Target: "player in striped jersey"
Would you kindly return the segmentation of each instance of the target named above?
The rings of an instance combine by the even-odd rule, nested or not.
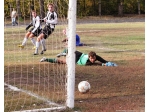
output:
[[[29,38],[30,38],[32,43],[34,46],[33,48],[35,49],[35,41],[34,37],[39,35],[42,29],[40,22],[40,18],[41,17],[37,16],[36,11],[32,10],[32,21],[26,28],[27,31],[32,25],[32,27],[26,34],[21,45],[18,45],[18,47],[21,47],[23,49],[26,44],[26,43],[28,39]]]
[[[55,11],[54,10],[54,5],[53,4],[49,4],[47,5],[48,9],[47,16],[41,21],[46,23],[42,31],[38,37],[37,36],[36,47],[34,54],[34,55],[38,55],[38,51],[40,44],[40,40],[42,45],[42,50],[40,54],[41,54],[45,53],[43,52],[46,51],[45,42],[45,38],[46,40],[51,33],[52,35],[53,30],[54,32],[55,26],[57,23],[57,15]]]

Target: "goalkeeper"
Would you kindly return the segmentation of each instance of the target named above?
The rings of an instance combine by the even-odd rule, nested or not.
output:
[[[107,61],[101,57],[96,54],[96,53],[92,51],[87,54],[77,51],[75,51],[75,63],[78,65],[93,65],[108,66],[117,66],[117,64]],[[67,63],[66,58],[62,59],[54,58],[49,58],[43,57],[40,61],[40,62],[44,62],[57,63],[65,64]],[[99,63],[96,63],[97,60]]]
[[[37,16],[36,11],[32,10],[32,21],[26,28],[27,31],[30,27],[32,27],[25,35],[25,36],[21,45],[18,45],[18,47],[21,47],[23,49],[26,44],[26,43],[28,39],[29,38],[30,38],[33,45],[34,46],[33,49],[35,49],[35,41],[34,37],[39,35],[42,29],[40,22],[40,18],[41,17]]]

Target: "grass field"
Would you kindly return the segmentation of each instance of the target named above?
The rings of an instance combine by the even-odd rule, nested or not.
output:
[[[94,51],[106,60],[114,62],[118,64],[118,67],[88,66],[76,66],[75,95],[75,108],[73,109],[64,110],[64,112],[71,112],[75,111],[82,112],[119,112],[132,110],[135,112],[144,112],[145,102],[145,22],[129,22],[124,23],[119,23],[85,24],[77,24],[77,33],[80,37],[81,41],[88,46],[77,47],[76,49],[86,53],[90,51]],[[33,56],[34,50],[30,49],[33,48],[29,39],[27,45],[23,51],[16,46],[21,43],[25,34],[24,27],[16,27],[16,29],[7,26],[4,30],[5,35],[4,42],[4,57],[5,61],[4,68],[4,78],[5,83],[16,86],[23,89],[31,91],[41,96],[45,96],[46,98],[51,99],[56,102],[62,104],[64,103],[65,95],[65,86],[64,88],[65,80],[65,65],[60,65],[48,63],[40,63],[39,61],[43,56],[52,58],[54,57],[63,50],[63,46],[61,41],[64,37],[61,31],[64,27],[58,25],[53,35],[49,37],[46,41],[47,47],[48,49],[42,57],[41,55]],[[5,112],[17,110],[24,110],[29,109],[44,108],[50,106],[42,100],[34,98],[29,95],[15,91],[11,91],[5,86],[4,96]],[[91,85],[91,89],[88,93],[84,94],[79,93],[77,87],[78,83],[83,80],[88,80]],[[57,68],[57,72],[55,71]]]

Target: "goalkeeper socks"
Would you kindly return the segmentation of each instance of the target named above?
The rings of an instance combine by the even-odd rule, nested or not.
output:
[[[51,59],[46,59],[47,62],[56,63],[57,63],[57,59],[55,58]]]

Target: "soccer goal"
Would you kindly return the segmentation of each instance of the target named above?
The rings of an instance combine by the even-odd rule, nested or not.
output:
[[[34,0],[5,0],[5,11],[4,9],[5,14],[4,21],[4,111],[7,112],[11,111],[26,112],[31,111],[29,112],[52,111],[63,110],[67,107],[72,108],[74,107],[74,98],[75,76],[75,48],[76,18],[76,0],[38,0],[40,1]],[[34,51],[32,43],[30,38],[28,38],[26,43],[24,47],[18,47],[19,43],[20,45],[28,31],[25,30],[26,26],[31,22],[32,17],[31,10],[35,10],[38,15],[43,19],[43,13],[46,17],[47,9],[47,3],[53,3],[55,11],[58,15],[58,22],[56,26],[55,24],[55,29],[51,35],[45,40],[46,50],[44,54],[34,55]],[[58,58],[66,59],[68,64],[62,64],[43,62],[39,62],[42,57],[52,58],[56,58],[57,54],[61,53],[66,46],[62,42],[62,40],[67,37],[61,31],[67,27],[69,33],[68,40],[68,56],[63,56]],[[16,9],[17,15],[16,21],[17,23],[16,25],[12,24],[12,21],[10,17],[13,8]],[[39,51],[42,50],[42,46],[40,44]],[[44,27],[45,23],[42,23],[42,28]],[[37,36],[34,37],[36,42]]]

